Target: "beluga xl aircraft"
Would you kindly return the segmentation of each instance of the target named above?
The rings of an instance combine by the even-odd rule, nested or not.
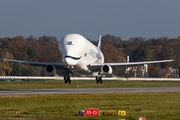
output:
[[[69,74],[71,72],[73,72],[77,74],[96,77],[96,80],[97,84],[100,83],[102,84],[102,79],[101,75],[108,74],[112,74],[113,70],[112,69],[113,66],[123,67],[138,66],[142,66],[143,64],[158,63],[166,62],[170,62],[174,61],[177,57],[173,59],[167,60],[152,61],[140,62],[131,62],[127,61],[126,63],[104,63],[104,56],[102,52],[101,51],[101,36],[100,36],[98,44],[98,46],[93,45],[92,43],[81,35],[79,34],[66,34],[59,42],[59,51],[61,52],[62,58],[62,63],[40,62],[25,61],[8,59],[2,58],[6,61],[14,62],[29,63],[30,65],[46,67],[46,71],[50,73],[56,73],[56,69],[61,69],[66,71],[66,75],[64,77],[65,84],[68,83],[70,84],[71,82]]]

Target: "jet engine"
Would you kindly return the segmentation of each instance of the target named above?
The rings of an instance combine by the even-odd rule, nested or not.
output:
[[[107,65],[103,65],[105,66],[102,66],[101,70],[103,74],[112,74],[112,70],[111,66]]]
[[[55,74],[56,73],[56,69],[54,65],[50,64],[46,66],[46,70],[48,73],[52,73]]]

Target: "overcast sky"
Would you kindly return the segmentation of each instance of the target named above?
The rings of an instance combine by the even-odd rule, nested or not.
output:
[[[161,37],[176,38],[180,35],[180,0],[0,0],[0,37],[14,37],[20,35],[27,37],[31,34],[36,37],[39,37],[43,35],[56,37],[60,40],[63,36],[69,33],[78,33],[89,39],[94,40],[98,40],[99,36],[108,34],[120,37],[124,40],[128,40],[129,38],[138,36],[147,38],[157,38]]]

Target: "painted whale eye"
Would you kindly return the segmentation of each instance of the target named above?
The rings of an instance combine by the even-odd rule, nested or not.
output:
[[[76,60],[78,60],[82,57],[75,57],[69,56],[65,56],[66,58],[70,58]]]

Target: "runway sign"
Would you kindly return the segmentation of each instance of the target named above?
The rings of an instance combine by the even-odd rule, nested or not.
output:
[[[117,114],[121,116],[125,116],[126,115],[126,111],[117,111]]]
[[[146,120],[146,118],[144,117],[139,117],[139,120]]]
[[[99,109],[85,109],[84,111],[84,115],[87,116],[99,116],[100,114],[99,113]]]
[[[115,110],[100,110],[100,114],[101,116],[104,115],[117,115],[117,111]]]

